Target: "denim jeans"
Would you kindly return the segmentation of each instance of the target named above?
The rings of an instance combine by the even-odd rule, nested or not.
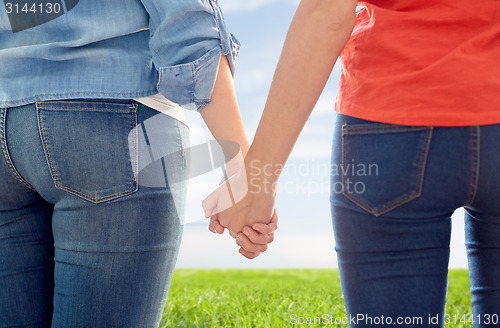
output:
[[[181,237],[186,187],[183,177],[188,169],[183,149],[188,147],[188,128],[180,122],[132,100],[83,99],[67,101],[50,101],[0,110],[0,311],[0,327],[52,327],[56,328],[123,327],[158,327],[173,272]],[[150,145],[155,142],[163,145],[163,153],[177,154],[168,157],[169,161],[155,161],[162,169],[147,172],[162,172],[158,179],[166,182],[162,186],[150,187],[141,185],[140,168],[153,163]],[[168,182],[167,175],[177,181],[171,186]]]
[[[465,207],[465,232],[471,288],[473,314],[465,317],[474,320],[474,327],[498,327],[500,323],[500,186],[500,125],[460,127],[418,127],[390,125],[339,115],[337,120],[333,146],[332,167],[332,192],[331,196],[333,224],[341,281],[350,327],[444,327],[445,322],[454,327],[454,314],[459,318],[465,313],[451,313],[445,317],[445,306],[452,213],[458,208]]]

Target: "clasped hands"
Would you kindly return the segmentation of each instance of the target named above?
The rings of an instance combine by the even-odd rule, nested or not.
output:
[[[236,169],[225,171],[232,174],[228,179],[224,179],[217,189],[208,196],[202,203],[206,218],[210,218],[209,230],[214,233],[223,234],[226,228],[232,237],[236,239],[236,244],[240,246],[239,253],[251,260],[267,250],[268,244],[274,240],[274,233],[277,228],[277,214],[274,207],[275,193],[264,191],[260,186],[264,177],[256,176],[246,169],[249,165],[242,164]]]

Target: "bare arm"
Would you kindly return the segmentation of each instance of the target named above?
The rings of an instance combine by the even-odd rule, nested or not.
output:
[[[265,164],[284,165],[288,158],[298,137],[313,109],[325,85],[337,59],[351,35],[355,19],[356,0],[302,0],[298,8],[287,35],[279,62],[276,69],[262,118],[258,127],[255,138],[249,151],[247,161],[258,160]],[[275,175],[272,179],[279,178]]]
[[[240,202],[218,214],[219,223],[236,233],[241,231],[246,226],[251,226],[257,222],[268,223],[273,213],[275,194],[275,189],[268,187],[275,185],[279,177],[279,170],[269,170],[270,165],[279,168],[285,164],[299,135],[322,91],[337,59],[351,35],[355,20],[355,12],[357,0],[302,0],[291,23],[274,76],[262,117],[253,142],[245,159],[247,177],[234,181],[231,186],[232,191],[248,184],[248,193]],[[222,199],[220,193],[205,201],[206,208],[217,207],[214,203],[216,198]],[[245,246],[246,238],[244,234],[239,234],[240,243]],[[274,172],[268,176],[263,172]]]
[[[216,140],[230,140],[240,145],[241,153],[226,164],[227,175],[232,175],[240,170],[249,148],[249,142],[245,130],[239,109],[236,97],[231,73],[228,62],[225,56],[222,56],[219,66],[210,104],[201,110],[201,114],[205,122],[212,133]],[[250,229],[251,234],[246,242],[245,246],[246,250],[242,250],[248,258],[254,258],[267,249],[267,244],[273,241],[277,217],[275,213],[273,222],[268,225],[263,225],[257,226],[257,231]],[[224,227],[220,225],[216,216],[212,216],[209,228],[212,232],[224,233]]]
[[[230,163],[236,167],[236,162],[242,163],[243,157],[247,154],[249,147],[249,142],[245,130],[239,109],[236,97],[231,73],[228,62],[225,56],[221,56],[219,67],[210,104],[201,110],[201,114],[206,124],[216,140],[229,140],[235,142],[240,145],[242,153],[241,161],[236,160]]]

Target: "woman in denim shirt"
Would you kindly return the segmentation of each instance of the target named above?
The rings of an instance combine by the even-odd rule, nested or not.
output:
[[[101,1],[89,0],[41,1],[5,0],[0,15],[0,280],[0,327],[158,327],[181,240],[187,179],[189,175],[189,131],[184,121],[182,105],[199,111],[216,138],[237,142],[245,155],[248,145],[233,89],[232,73],[239,46],[227,30],[217,3],[211,0],[129,0]],[[260,236],[246,255],[253,258],[264,250],[273,234]]]

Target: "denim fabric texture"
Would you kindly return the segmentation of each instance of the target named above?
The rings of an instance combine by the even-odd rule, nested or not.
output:
[[[339,115],[337,119],[333,144],[331,194],[333,225],[342,286],[347,314],[353,319],[349,327],[445,327],[444,319],[451,227],[451,215],[458,208],[465,207],[465,235],[470,276],[474,327],[497,327],[500,314],[500,203],[500,155],[498,144],[500,137],[500,125],[457,127],[430,127],[390,125]]]
[[[189,147],[188,128],[183,123],[132,100],[83,99],[79,100],[48,101],[0,110],[0,305],[0,327],[51,327],[56,328],[121,327],[158,327],[174,268],[181,239],[187,176],[189,167],[182,150]],[[156,179],[164,182],[162,186],[150,187],[142,185],[140,167],[159,165],[163,170],[149,170],[147,178],[156,172]],[[162,144],[161,152],[178,155],[165,157],[172,162],[154,160],[150,154],[153,144]],[[162,122],[153,126],[148,121]],[[177,182],[169,184],[169,177]]]
[[[29,12],[29,21],[38,19],[44,22],[43,15],[48,15],[44,23],[15,32],[12,21],[26,19],[26,14],[14,3],[26,3],[18,0],[4,0],[12,6],[0,9],[0,108],[19,106],[45,100],[59,100],[79,98],[97,98],[128,99],[149,96],[160,92],[168,99],[181,105],[194,103],[196,109],[201,109],[209,103],[221,55],[226,55],[233,72],[235,58],[239,49],[238,41],[230,34],[225,24],[220,8],[216,0],[118,0],[106,1],[88,0],[70,1],[43,1],[45,5],[55,3],[66,3],[58,17],[49,16],[47,6],[40,6],[42,1],[36,1],[35,12]]]

